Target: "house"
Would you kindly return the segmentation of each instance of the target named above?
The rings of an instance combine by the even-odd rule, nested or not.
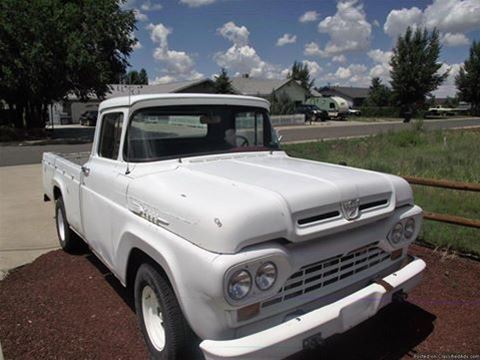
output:
[[[89,110],[97,110],[100,102],[105,99],[122,96],[159,93],[215,93],[214,82],[209,79],[196,80],[179,82],[165,84],[145,85],[137,85],[115,84],[110,84],[110,90],[103,99],[99,99],[95,96],[91,96],[87,101],[81,101],[75,94],[69,94],[64,101],[51,105],[50,115],[55,123],[60,123],[60,118],[68,118],[70,123],[78,123],[80,115]]]
[[[349,103],[350,107],[360,107],[369,94],[369,88],[354,87],[330,86],[326,86],[317,90],[311,95],[315,96],[318,95],[331,97],[332,96],[336,96],[340,97],[344,99]]]
[[[231,79],[231,83],[234,90],[237,94],[262,97],[267,99],[273,92],[278,96],[283,94],[288,96],[291,100],[297,104],[303,104],[310,96],[310,92],[299,84],[298,82],[292,79],[269,79],[253,78],[246,75],[245,75]]]

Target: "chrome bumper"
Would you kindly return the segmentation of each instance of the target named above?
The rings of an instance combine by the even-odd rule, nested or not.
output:
[[[300,316],[276,326],[238,339],[221,341],[207,340],[202,341],[200,346],[207,360],[226,359],[270,359],[283,358],[302,350],[310,340],[323,339],[335,334],[344,332],[376,314],[378,310],[392,301],[392,295],[398,291],[408,292],[420,282],[423,271],[426,265],[424,261],[414,257],[413,260],[399,270],[364,288],[335,302]]]

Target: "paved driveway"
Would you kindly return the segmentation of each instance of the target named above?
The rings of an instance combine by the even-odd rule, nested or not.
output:
[[[1,168],[0,169],[0,279],[6,270],[29,263],[42,254],[58,247],[56,231],[53,218],[54,214],[51,202],[43,202],[42,178],[41,165],[36,164]]]

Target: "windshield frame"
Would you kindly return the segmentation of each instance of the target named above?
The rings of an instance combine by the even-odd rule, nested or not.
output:
[[[278,140],[270,120],[270,114],[268,110],[260,106],[220,104],[204,104],[200,105],[194,104],[147,106],[136,109],[129,115],[124,137],[122,153],[123,161],[131,163],[140,163],[155,162],[165,160],[178,159],[192,157],[233,153],[248,152],[281,151]],[[173,112],[180,111],[190,108],[194,110],[205,108],[205,110],[212,108],[238,108],[238,112],[255,112],[263,114],[263,131],[265,138],[265,144],[257,148],[249,147],[247,148],[237,147],[229,149],[221,149],[213,151],[198,152],[161,156],[143,159],[131,158],[128,151],[129,143],[129,132],[131,128],[131,124],[133,119],[137,113],[142,111],[156,109],[164,111],[169,110]]]

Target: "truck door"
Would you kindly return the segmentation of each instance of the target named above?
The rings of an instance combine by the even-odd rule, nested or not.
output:
[[[97,133],[91,158],[82,168],[82,183],[80,191],[80,206],[85,237],[91,247],[108,265],[112,266],[110,250],[111,238],[112,211],[117,193],[115,188],[116,178],[122,166],[118,160],[124,115],[122,111],[111,111],[102,114],[101,121],[96,125],[101,127]]]

